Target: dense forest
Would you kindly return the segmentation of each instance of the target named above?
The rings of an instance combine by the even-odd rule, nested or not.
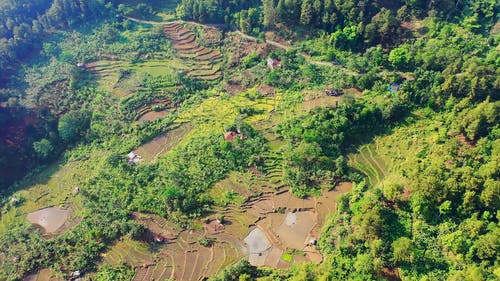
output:
[[[188,272],[176,258],[180,252],[185,264],[189,254],[211,251],[210,260],[224,259],[207,280],[500,280],[500,98],[500,3],[496,0],[463,1],[213,0],[148,1],[0,0],[0,280],[17,280],[49,269],[54,278],[75,278],[84,275],[85,280],[153,280],[152,275],[166,276],[167,268],[177,268],[165,280],[194,280],[197,274]],[[352,183],[352,190],[341,197],[321,224],[313,245],[322,258],[318,261],[290,262],[305,259],[307,251],[288,247],[280,256],[286,267],[256,266],[243,255],[215,254],[219,246],[244,244],[241,240],[208,234],[211,220],[230,229],[244,227],[245,235],[269,215],[283,215],[288,205],[262,213],[247,225],[246,216],[260,202],[289,193],[296,200],[319,200],[324,191],[334,191],[344,182]],[[59,207],[73,213],[53,234],[37,230],[44,226],[28,223],[27,215],[47,207]],[[175,239],[159,246],[154,221],[161,221],[160,229]],[[290,208],[290,213],[299,213],[300,208]],[[168,266],[166,256],[175,261]]]

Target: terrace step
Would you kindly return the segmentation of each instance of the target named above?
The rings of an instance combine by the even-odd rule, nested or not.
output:
[[[196,38],[195,34],[191,33],[186,33],[181,36],[172,36],[172,40],[174,44],[189,39],[195,40]]]
[[[207,47],[199,46],[196,48],[187,50],[183,50],[179,51],[181,57],[190,58],[191,58],[199,52],[205,49]]]
[[[193,42],[180,45],[176,44],[173,45],[174,50],[179,51],[177,52],[184,51],[193,50],[199,47],[199,44],[195,41],[193,41]]]
[[[134,276],[132,280],[135,281],[140,281],[144,280],[144,279],[146,275],[147,269],[145,269],[141,267],[141,268],[136,269],[135,275]]]

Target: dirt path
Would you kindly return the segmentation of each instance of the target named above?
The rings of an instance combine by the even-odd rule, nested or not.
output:
[[[162,25],[168,22],[163,22],[149,21],[136,18],[128,16],[126,16],[124,17],[132,21],[145,24],[156,25]]]
[[[354,76],[358,76],[361,74],[354,71],[346,68],[336,63],[332,62],[319,61],[313,60],[311,56],[303,52],[299,53],[303,56],[308,63],[319,66],[334,67],[342,71],[347,74]],[[181,22],[196,24],[200,24],[195,22],[183,21],[161,22],[148,21],[128,16],[125,17],[128,19],[137,22],[145,24],[158,25],[162,25],[168,23],[183,23]],[[291,46],[282,44],[278,42],[272,40],[266,39],[266,43],[268,44],[287,51],[293,47]],[[253,41],[257,41],[257,38],[244,33],[239,30],[236,30],[236,33],[242,37]],[[213,26],[224,26],[222,25],[210,25]]]
[[[333,67],[337,68],[350,75],[357,76],[361,75],[360,74],[360,73],[353,71],[333,62],[317,61],[312,59],[312,57],[304,52],[299,53],[303,56],[307,63],[320,66]],[[291,46],[285,45],[278,42],[272,40],[266,39],[266,43],[268,44],[287,51],[291,49],[293,47]],[[245,34],[239,30],[235,32],[242,37],[248,39],[248,40],[257,41],[256,37]]]
[[[266,43],[281,49],[287,50],[291,49],[291,46],[289,46],[267,39],[266,38]],[[237,30],[236,33],[242,37],[248,39],[248,40],[257,41],[257,38],[244,33],[239,30]]]
[[[132,21],[145,24],[156,25],[162,25],[172,23],[180,23],[178,24],[185,23],[197,25],[202,25],[214,27],[219,27],[221,28],[225,26],[224,24],[202,24],[197,22],[191,21],[178,20],[172,21],[164,21],[160,22],[156,21],[150,21],[144,20],[129,16],[126,16],[124,17]]]

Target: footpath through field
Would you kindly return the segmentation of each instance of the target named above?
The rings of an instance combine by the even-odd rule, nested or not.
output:
[[[333,67],[337,68],[341,70],[345,73],[354,76],[359,76],[361,73],[346,68],[334,62],[318,61],[312,59],[312,57],[304,52],[301,52],[301,54],[307,62],[311,64],[320,66]],[[179,23],[184,22],[189,23],[191,22],[185,21],[158,22],[142,20],[134,17],[127,16],[126,18],[133,21],[145,24],[157,25],[161,25],[171,23]],[[266,39],[265,42],[270,45],[287,51],[291,49],[293,46],[286,45],[272,40]],[[257,41],[259,40],[255,37],[244,33],[239,30],[236,30],[236,33],[242,37],[253,41]],[[224,26],[222,25],[214,25],[217,26]]]
[[[319,61],[313,60],[311,56],[304,52],[299,53],[303,56],[307,63],[320,66],[333,67],[337,68],[343,71],[344,73],[355,76],[359,76],[361,74],[359,73],[354,71],[346,68],[334,62]],[[267,39],[264,41],[268,44],[287,51],[291,49],[293,47],[291,46],[282,44],[278,42],[271,40]],[[244,33],[237,29],[236,33],[244,38],[250,40],[256,41],[259,40],[255,37]]]

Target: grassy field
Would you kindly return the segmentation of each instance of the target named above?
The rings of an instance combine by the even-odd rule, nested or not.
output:
[[[136,63],[132,63],[124,61],[119,61],[103,60],[90,63],[86,65],[87,69],[96,75],[96,81],[99,89],[112,93],[119,97],[123,98],[132,95],[141,87],[141,83],[146,74],[149,74],[153,76],[168,75],[188,68],[179,60],[175,59],[168,59],[160,60],[156,59],[144,62]],[[125,78],[120,79],[119,74],[124,71],[132,71],[130,75]]]
[[[8,229],[10,224],[18,222],[27,222],[26,217],[28,213],[50,206],[61,206],[70,207],[72,211],[71,217],[79,216],[81,211],[83,211],[80,196],[74,194],[75,187],[79,186],[89,177],[96,173],[100,166],[100,158],[86,161],[76,161],[65,164],[55,163],[42,170],[42,172],[31,178],[26,179],[19,184],[19,191],[15,192],[12,196],[21,200],[23,203],[16,206],[11,206],[7,208],[3,208],[0,218],[0,232],[4,232]]]
[[[424,157],[420,153],[427,147],[439,141],[440,135],[444,135],[440,120],[434,120],[429,127],[430,120],[424,116],[426,114],[422,111],[418,111],[410,119],[419,119],[415,123],[409,126],[402,126],[397,128],[389,135],[381,136],[376,138],[369,144],[361,146],[356,153],[348,155],[350,165],[367,176],[368,181],[373,185],[383,184],[387,181],[402,180],[402,173],[413,168],[409,163],[417,163],[419,158]]]

